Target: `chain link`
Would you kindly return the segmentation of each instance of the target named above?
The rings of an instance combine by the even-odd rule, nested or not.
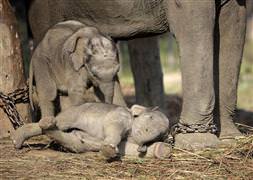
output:
[[[15,129],[18,127],[23,125],[24,123],[23,119],[22,118],[18,112],[15,104],[20,103],[25,103],[29,102],[28,90],[28,86],[26,85],[25,87],[17,89],[14,91],[6,95],[4,93],[0,92],[0,106],[4,111],[6,113],[12,124]]]
[[[165,142],[174,146],[175,140],[175,135],[181,133],[185,134],[188,133],[209,133],[216,134],[218,130],[216,125],[212,123],[202,124],[185,125],[180,123],[178,123],[173,126],[172,127],[170,132],[164,142]]]
[[[179,123],[178,123],[174,125],[171,130],[171,135],[174,137],[176,134],[181,133],[185,134],[188,133],[209,133],[216,134],[218,130],[216,124],[211,123],[203,124],[199,124],[187,125]]]

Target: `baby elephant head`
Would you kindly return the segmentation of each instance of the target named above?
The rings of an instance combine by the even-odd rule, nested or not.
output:
[[[68,52],[70,60],[73,65],[73,67],[77,72],[81,67],[85,67],[87,71],[88,78],[92,83],[99,91],[103,95],[104,101],[108,103],[112,103],[112,101],[114,90],[114,81],[120,66],[118,56],[118,52],[114,41],[110,38],[101,34],[96,28],[90,27],[85,27],[80,29],[67,39],[64,45],[64,51]]]
[[[142,106],[136,105],[131,106],[131,111],[134,117],[134,121],[133,122],[131,136],[134,141],[139,145],[138,151],[141,152],[146,152],[146,148],[145,144],[156,140],[163,140],[161,139],[168,131],[169,125],[169,121],[167,117],[161,112],[156,109],[152,109],[146,108]]]

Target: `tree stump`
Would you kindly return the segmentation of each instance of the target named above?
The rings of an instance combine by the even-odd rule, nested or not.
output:
[[[6,94],[12,92],[16,89],[25,86],[25,80],[23,64],[19,36],[17,30],[17,22],[13,11],[10,5],[8,0],[0,0],[0,91]],[[12,125],[7,116],[0,108],[0,138],[9,136],[9,134],[13,129]],[[16,105],[18,111],[22,117],[25,122],[29,121],[29,113],[28,104],[21,104]]]

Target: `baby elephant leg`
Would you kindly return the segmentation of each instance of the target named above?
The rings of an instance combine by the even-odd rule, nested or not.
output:
[[[81,112],[77,109],[76,110],[73,106],[73,108],[70,107],[70,108],[63,112],[62,112],[56,116],[54,121],[58,129],[63,131],[74,128],[78,128],[79,126],[79,124],[77,124],[78,119],[78,115],[79,116]]]
[[[83,144],[86,146],[86,150],[89,151],[98,151],[100,150],[102,145],[103,145],[103,140],[99,139],[100,138],[93,137],[86,133],[80,130],[73,130],[72,133],[75,134],[75,135],[82,143]]]
[[[111,123],[113,124],[109,124],[104,128],[105,138],[103,145],[101,148],[101,153],[107,158],[113,158],[117,156],[118,152],[118,145],[120,142],[122,138],[121,136],[122,136],[123,129],[121,125],[117,123]]]
[[[129,120],[133,117],[132,116],[125,108],[120,107],[112,111],[106,115],[104,122],[104,136],[105,134],[104,144],[101,149],[102,154],[106,157],[108,158],[112,158],[118,155],[118,146],[122,139],[123,138],[127,135],[126,134],[130,127],[128,127]]]
[[[39,120],[41,121],[38,122],[40,127],[42,130],[46,130],[50,129],[55,128],[56,124],[56,118],[52,116],[49,116],[45,117]]]
[[[43,118],[38,122],[40,127],[45,131],[52,129],[57,128],[62,131],[64,131],[73,128],[77,128],[79,127],[75,126],[77,120],[78,119],[72,116],[71,117],[72,113],[62,113],[56,117],[48,116]]]
[[[37,60],[30,65],[33,65],[34,71],[34,75],[36,83],[36,90],[38,94],[39,104],[41,111],[41,116],[44,117],[50,116],[54,116],[55,112],[54,107],[54,103],[53,103],[57,95],[57,89],[56,84],[50,73],[48,62],[48,61],[40,57],[42,59]]]
[[[96,138],[94,138],[90,136],[86,133],[82,131],[78,130],[74,130],[70,132],[65,132],[58,130],[48,130],[46,133],[48,136],[52,138],[60,144],[69,150],[73,152],[78,153],[89,151],[99,151],[101,147],[102,143],[102,141]]]
[[[153,157],[161,159],[165,159],[171,157],[172,148],[171,145],[168,144],[163,142],[156,142],[149,146],[148,145],[147,151],[145,154],[138,152],[137,148],[138,150],[139,145],[126,141],[122,141],[119,146],[119,151],[121,155],[137,157],[144,157],[142,156],[149,157]]]
[[[38,123],[29,123],[31,124],[26,124],[16,130],[11,134],[11,138],[14,144],[15,148],[19,149],[20,148],[22,147],[23,142],[31,137],[41,135],[42,133],[42,129],[40,128]]]

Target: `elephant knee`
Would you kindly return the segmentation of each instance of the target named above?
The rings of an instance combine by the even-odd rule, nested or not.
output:
[[[52,87],[50,88],[45,88],[37,89],[39,100],[40,101],[51,101],[51,102],[55,100],[57,95],[57,91],[56,87]]]

